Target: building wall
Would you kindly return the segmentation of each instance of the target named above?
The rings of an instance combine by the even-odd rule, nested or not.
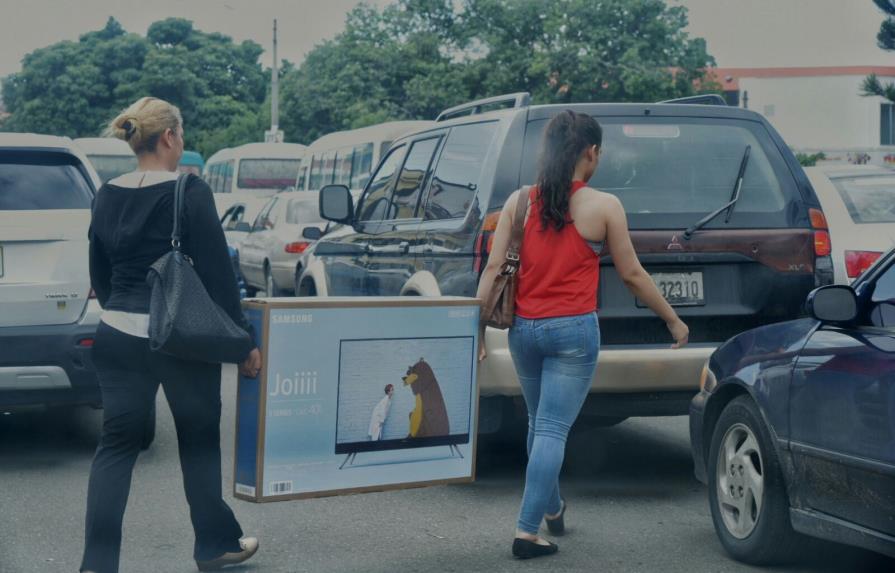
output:
[[[802,149],[829,149],[880,148],[880,105],[884,100],[878,97],[864,97],[859,94],[864,76],[844,75],[843,76],[744,78],[739,79],[742,106],[744,93],[748,91],[748,108],[766,116],[791,147]],[[883,82],[894,81],[894,77],[880,77]]]

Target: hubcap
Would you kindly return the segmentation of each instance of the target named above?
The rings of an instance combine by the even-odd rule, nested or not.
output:
[[[725,434],[718,454],[716,478],[717,497],[720,512],[726,528],[735,538],[744,539],[752,533],[760,517],[763,502],[764,480],[764,466],[759,444],[752,431],[746,425],[738,423],[730,427]]]

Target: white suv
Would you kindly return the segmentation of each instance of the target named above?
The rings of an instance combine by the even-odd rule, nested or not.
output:
[[[0,134],[0,408],[37,405],[102,404],[90,353],[101,309],[91,294],[88,264],[88,232],[93,198],[100,181],[86,157],[68,138],[28,134]]]

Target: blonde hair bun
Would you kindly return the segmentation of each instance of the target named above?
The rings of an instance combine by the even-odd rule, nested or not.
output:
[[[120,113],[109,125],[105,131],[105,135],[126,141],[136,154],[154,152],[158,143],[160,136],[168,129],[176,130],[182,126],[182,118],[178,108],[166,101],[151,97],[144,97],[139,100]]]

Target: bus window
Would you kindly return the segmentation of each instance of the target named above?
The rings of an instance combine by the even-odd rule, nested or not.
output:
[[[363,144],[354,148],[351,182],[349,186],[352,189],[361,189],[365,187],[368,180],[369,180],[373,165],[373,153],[374,147],[373,143]]]
[[[309,169],[307,165],[303,165],[299,172],[298,178],[296,182],[296,190],[302,191],[306,189],[305,185],[307,181],[307,177]]]
[[[336,159],[336,166],[334,179],[334,183],[350,187],[352,175],[352,166],[354,151],[355,150],[351,147],[339,149]]]

